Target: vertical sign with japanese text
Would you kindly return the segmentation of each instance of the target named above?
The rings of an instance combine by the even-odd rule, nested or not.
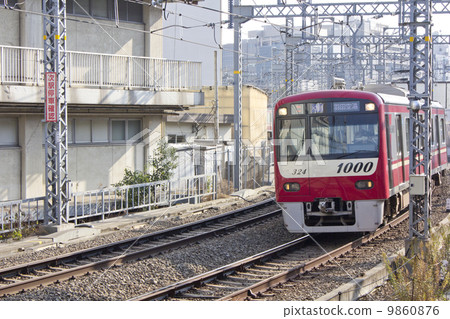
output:
[[[45,75],[45,122],[57,122],[57,76],[56,72],[46,72]]]

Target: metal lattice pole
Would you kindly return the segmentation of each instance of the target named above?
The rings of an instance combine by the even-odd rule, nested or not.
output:
[[[44,220],[45,224],[53,223],[57,225],[67,222],[68,214],[68,207],[67,203],[69,198],[67,162],[68,158],[67,133],[67,111],[66,88],[66,0],[43,0],[44,26],[44,70],[46,81],[45,109],[46,113],[45,134],[45,167],[46,189],[45,214]]]
[[[409,83],[411,107],[410,112],[410,124],[409,128],[410,136],[410,202],[409,210],[410,230],[409,235],[411,241],[415,238],[426,241],[429,237],[429,218],[431,207],[431,117],[431,103],[432,81],[431,71],[432,63],[431,24],[431,9],[432,5],[430,0],[416,0],[403,3],[404,11],[409,10],[409,16],[403,11],[403,16],[405,20],[403,25],[409,27],[410,55],[410,78]]]
[[[285,65],[285,95],[293,95],[294,75],[294,54],[295,46],[290,39],[293,37],[294,18],[286,18],[285,39],[285,56],[286,60]]]
[[[243,161],[242,142],[242,65],[242,48],[241,25],[243,20],[239,17],[234,17],[234,83],[234,129],[235,151],[234,188],[238,190],[242,189],[242,165]],[[240,0],[235,0],[235,5],[240,6]]]

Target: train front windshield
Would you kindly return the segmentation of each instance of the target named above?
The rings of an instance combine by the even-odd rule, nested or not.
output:
[[[308,159],[319,156],[323,159],[356,158],[369,158],[378,156],[379,144],[379,134],[378,115],[375,110],[368,112],[364,111],[364,105],[369,104],[362,101],[354,101],[355,111],[350,113],[352,104],[345,102],[349,106],[342,112],[336,112],[335,102],[321,103],[293,104],[278,110],[276,125],[277,127],[278,161],[292,161]],[[363,111],[359,111],[362,105]]]

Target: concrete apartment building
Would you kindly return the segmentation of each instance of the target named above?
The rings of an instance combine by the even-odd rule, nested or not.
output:
[[[122,0],[117,0],[118,8],[114,7],[115,0],[66,0],[67,18],[68,144],[68,170],[74,192],[92,190],[110,186],[122,179],[125,168],[142,171],[161,137],[179,149],[198,149],[199,145],[209,145],[214,137],[212,111],[214,92],[210,68],[207,80],[203,79],[203,57],[192,47],[185,51],[180,43],[175,45],[176,55],[171,48],[163,49],[165,37],[162,32],[149,32],[164,29],[164,16],[161,8]],[[9,30],[0,34],[0,162],[0,201],[37,197],[45,194],[45,149],[43,100],[44,96],[43,67],[43,33],[42,0],[8,0],[8,9],[0,4],[0,17]],[[256,145],[266,138],[267,95],[255,87],[243,86],[243,138]],[[232,149],[233,139],[233,88],[229,86],[219,88],[220,122],[220,142]],[[219,31],[214,39],[210,26],[205,28],[210,42],[221,41]],[[205,62],[211,66],[214,49],[212,47]],[[176,22],[183,26],[188,20]],[[184,11],[178,4],[177,11]]]
[[[115,0],[67,0],[67,32],[68,130],[69,153],[68,162],[69,178],[73,181],[74,191],[90,190],[108,186],[120,180],[126,167],[143,170],[145,161],[161,137],[165,136],[165,125],[167,116],[190,106],[203,104],[203,94],[201,90],[201,63],[163,59],[163,37],[148,31],[162,28],[162,9],[157,7],[119,0],[114,8]],[[34,197],[44,195],[44,162],[43,99],[44,95],[43,76],[43,24],[41,0],[8,0],[9,9],[0,4],[0,18],[5,28],[0,37],[0,201]]]

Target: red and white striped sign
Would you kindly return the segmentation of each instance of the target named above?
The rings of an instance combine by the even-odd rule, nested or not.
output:
[[[57,122],[57,76],[56,72],[46,72],[45,75],[45,122]]]

